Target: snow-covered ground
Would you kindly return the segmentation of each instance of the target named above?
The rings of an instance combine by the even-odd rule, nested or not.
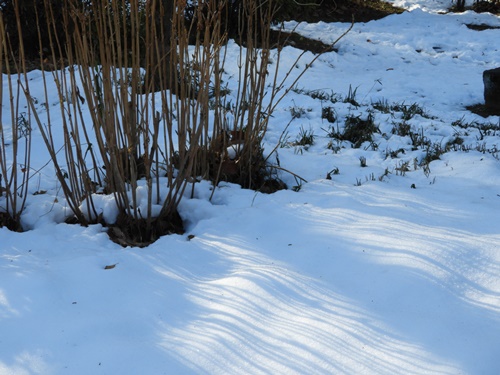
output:
[[[102,226],[82,227],[63,223],[64,203],[49,165],[40,171],[32,190],[47,189],[47,194],[31,196],[23,216],[24,234],[0,229],[0,375],[48,374],[447,374],[496,375],[500,370],[500,117],[481,118],[464,107],[483,102],[482,71],[500,66],[500,29],[474,31],[464,25],[472,23],[500,26],[500,18],[489,14],[439,14],[450,5],[449,1],[396,0],[392,2],[411,11],[356,26],[337,46],[338,51],[321,56],[276,111],[265,140],[266,149],[272,149],[282,137],[278,152],[281,165],[308,181],[301,184],[285,173],[281,176],[292,189],[266,195],[221,183],[211,201],[208,181],[196,185],[194,198],[181,201],[180,212],[186,226],[186,235],[167,235],[145,249],[120,247],[110,241]],[[358,149],[327,137],[328,130],[342,130],[347,116],[366,119],[370,111],[380,132]],[[402,122],[402,111],[382,112],[374,104],[417,105],[426,112],[407,121],[413,133],[425,136],[431,149],[413,147],[411,137],[394,131]],[[335,40],[349,25],[320,23],[299,25],[296,31],[327,42]],[[40,137],[35,133],[33,170],[48,162]],[[433,147],[451,148],[427,166],[420,163]],[[315,136],[313,146],[297,146],[293,144],[304,130]],[[338,95],[338,103],[311,98],[313,91]],[[300,51],[286,47],[281,64],[292,63]],[[331,107],[338,121],[332,124],[320,117],[324,107]],[[359,107],[342,101],[354,89]],[[32,92],[41,73],[31,72]],[[296,117],[281,138],[293,111]],[[312,58],[308,53],[297,68]]]

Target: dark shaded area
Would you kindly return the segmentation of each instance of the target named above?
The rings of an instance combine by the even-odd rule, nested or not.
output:
[[[0,212],[0,228],[4,227],[12,231],[17,232],[23,232],[23,229],[19,221],[14,219],[8,214],[4,212]]]
[[[193,176],[202,176],[211,181],[216,185],[222,181],[238,184],[244,188],[253,190],[268,194],[273,193],[279,190],[287,189],[287,185],[279,178],[276,172],[277,167],[270,164],[263,155],[263,151],[260,140],[252,139],[251,135],[245,135],[245,130],[228,132],[220,135],[211,141],[209,146],[205,147],[199,147],[197,156],[198,161],[195,165]],[[179,168],[181,163],[178,154],[172,161],[175,167]],[[234,151],[232,156],[229,154],[228,149]]]
[[[379,19],[389,15],[402,13],[404,9],[395,7],[391,4],[377,0],[365,0],[361,1],[343,0],[332,1],[314,0],[304,3],[291,0],[278,0],[274,3],[280,6],[273,16],[273,23],[292,20],[300,22],[316,23],[321,21],[326,22],[366,22]],[[290,46],[315,53],[329,52],[335,50],[331,46],[320,41],[308,38],[293,32],[283,32],[272,30],[270,36],[270,44],[273,48],[277,46]],[[223,9],[223,29],[227,30],[228,37],[237,41],[245,41],[246,23],[245,17],[241,18],[241,0],[236,0],[228,3]],[[192,22],[195,12],[193,7],[185,13],[188,22]],[[258,9],[265,18],[266,10],[265,1],[262,6]]]
[[[453,5],[450,9],[450,11],[455,12],[463,12],[468,10],[472,10],[478,13],[489,12],[493,14],[500,14],[500,0],[479,0],[481,1],[475,0],[471,6],[466,6],[465,0],[456,0]]]
[[[464,107],[473,113],[474,113],[484,118],[486,118],[493,115],[497,115],[496,114],[491,112],[491,111],[486,105],[482,103],[472,105]]]
[[[321,53],[336,51],[335,47],[331,45],[323,43],[322,41],[317,40],[306,37],[294,32],[285,32],[276,30],[272,30],[270,34],[271,39],[270,43],[273,49],[276,46],[291,46],[305,51],[309,51],[316,54]]]
[[[478,1],[473,4],[470,8],[472,10],[478,13],[482,13],[487,12],[494,14],[500,14],[500,1],[498,0],[492,0],[488,1]]]
[[[302,21],[311,23],[320,21],[327,22],[350,22],[354,19],[354,22],[368,22],[374,20],[380,19],[391,14],[399,14],[404,12],[404,9],[395,7],[391,4],[377,0],[366,0],[362,1],[344,0],[331,1],[315,0],[304,2],[282,1],[283,4],[275,19],[279,21],[286,20]]]
[[[143,248],[148,246],[153,243],[161,237],[165,235],[174,234],[184,234],[184,224],[182,219],[178,212],[176,211],[170,215],[167,215],[151,218],[150,222],[146,219],[137,219],[123,211],[119,213],[115,223],[111,224],[105,222],[104,218],[100,214],[95,222],[100,224],[107,229],[107,234],[112,241],[123,247],[138,247]],[[75,216],[71,216],[65,220],[65,224],[77,225],[81,224],[80,220]],[[143,216],[147,216],[146,212]]]
[[[58,57],[66,55],[65,44],[72,31],[62,27],[64,18],[68,15],[70,4],[76,3],[63,0],[18,0],[18,11],[21,19],[22,41],[27,62],[28,70],[40,68],[40,60],[47,60],[46,68],[50,70],[50,61],[54,54]],[[382,18],[388,15],[396,13],[402,13],[403,9],[394,7],[390,4],[376,0],[366,0],[362,1],[342,0],[333,1],[313,0],[304,4],[290,0],[276,0],[280,6],[273,18],[275,22],[291,20],[310,22],[365,22]],[[317,53],[328,51],[332,48],[316,40],[312,40],[294,33],[281,33],[273,31],[271,37],[272,45],[291,45],[297,48]],[[238,40],[241,33],[246,31],[244,16],[242,23],[240,6],[241,0],[229,1],[223,9],[223,29],[227,30],[229,37]],[[16,21],[16,12],[12,0],[0,1],[0,11],[3,17],[10,43],[16,55],[20,43]],[[83,0],[78,2],[78,6],[88,14],[92,13],[91,0]],[[62,50],[52,52],[48,30],[52,30],[53,36],[57,38],[53,47],[61,46]],[[192,21],[195,13],[195,8],[187,6],[186,17],[187,22]],[[55,20],[60,20],[60,25],[52,25],[49,21],[49,8]],[[265,15],[265,5],[258,10]],[[130,25],[123,25],[124,29]]]
[[[61,51],[55,51],[59,57],[64,51],[64,46],[66,42],[67,35],[66,30],[62,26],[63,20],[68,12],[66,0],[17,0],[17,13],[13,0],[4,1],[0,1],[0,10],[5,26],[8,41],[12,47],[14,53],[19,52],[19,47],[21,40],[24,47],[25,58],[29,60],[40,58],[47,58],[51,52],[51,42],[48,30],[52,30],[57,39],[53,40],[53,46],[57,49],[60,45]],[[16,14],[19,13],[20,27],[22,34],[20,39],[19,35]],[[81,6],[88,6],[91,0],[80,0]],[[50,19],[59,20],[60,24],[56,25],[50,22]]]
[[[346,119],[345,124],[345,128],[343,133],[338,136],[340,140],[348,141],[352,143],[354,148],[359,148],[365,142],[371,142],[373,134],[380,131],[373,121],[374,120],[372,114],[369,114],[365,120],[359,116],[351,116]]]
[[[119,213],[116,223],[111,225],[107,225],[109,238],[114,242],[124,247],[130,246],[135,247],[146,247],[157,240],[162,236],[172,234],[184,234],[184,227],[182,219],[177,211],[169,216],[164,216],[151,219],[149,226],[146,219],[134,219],[125,212]]]
[[[288,21],[292,20],[300,22],[316,23],[321,21],[324,22],[367,22],[380,19],[392,14],[399,14],[404,12],[404,9],[396,7],[391,4],[377,0],[366,0],[362,1],[342,0],[333,1],[313,0],[306,3],[301,3],[287,0],[281,2],[282,4],[275,17],[275,21]],[[306,50],[315,53],[320,53],[334,51],[335,48],[320,41],[308,38],[295,33],[280,33],[276,31],[271,33],[272,45],[289,45],[302,50]]]
[[[484,93],[485,107],[491,114],[496,115],[500,115],[500,66],[499,68],[487,70],[483,72]]]
[[[480,25],[472,24],[466,24],[467,27],[472,30],[478,31],[482,31],[492,29],[500,29],[500,26],[492,26],[484,24],[478,24]]]

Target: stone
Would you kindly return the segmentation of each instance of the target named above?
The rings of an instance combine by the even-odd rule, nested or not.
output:
[[[500,115],[500,67],[493,69],[484,71],[483,74],[484,92],[485,106],[488,113],[492,115]]]

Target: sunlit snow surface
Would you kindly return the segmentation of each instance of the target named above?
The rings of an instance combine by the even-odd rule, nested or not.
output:
[[[315,131],[315,144],[307,149],[292,146],[278,149],[280,165],[307,180],[297,192],[290,190],[264,195],[221,183],[210,202],[210,183],[197,184],[194,198],[184,198],[179,209],[186,225],[186,234],[166,236],[145,249],[119,247],[110,241],[100,225],[86,228],[62,223],[67,212],[50,166],[44,167],[31,187],[48,193],[30,197],[22,222],[31,230],[19,234],[0,229],[0,375],[49,374],[493,374],[500,374],[500,163],[496,152],[478,152],[478,144],[491,151],[500,144],[498,134],[481,138],[472,128],[467,135],[451,123],[458,120],[498,123],[499,117],[479,118],[464,107],[482,102],[482,71],[500,66],[500,29],[477,32],[466,28],[465,23],[500,25],[500,18],[486,14],[437,14],[448,2],[392,1],[413,11],[358,25],[336,46],[339,52],[322,55],[297,85],[304,90],[329,90],[344,97],[352,86],[362,107],[340,102],[333,105],[338,117],[365,115],[371,102],[419,103],[433,118],[416,117],[409,122],[434,142],[448,142],[459,130],[470,152],[449,152],[430,164],[428,173],[412,164],[423,152],[411,149],[408,139],[390,133],[395,119],[390,114],[374,113],[380,132],[374,139],[379,147],[341,148],[336,154],[328,148],[327,122],[321,119],[321,109],[328,104],[294,91],[277,107],[265,141],[266,150],[273,150],[291,117],[290,107],[303,107],[305,115],[293,121],[287,131],[291,142],[304,129]],[[349,25],[321,23],[297,26],[297,32],[329,42],[335,40]],[[34,170],[49,161],[38,133],[34,135]],[[40,73],[32,72],[30,93],[43,98]],[[282,66],[292,64],[301,51],[288,47],[283,51]],[[101,197],[101,211],[113,218],[113,203]],[[237,66],[228,65],[226,78],[231,86]],[[299,183],[289,174],[281,175],[290,188]],[[408,161],[410,170],[402,175],[395,168]],[[238,54],[235,44],[230,44],[227,61]],[[308,54],[298,63],[297,74],[312,56]],[[401,149],[397,158],[386,157],[386,151]],[[361,168],[359,157],[366,157],[367,167]],[[340,173],[326,177],[336,167]]]

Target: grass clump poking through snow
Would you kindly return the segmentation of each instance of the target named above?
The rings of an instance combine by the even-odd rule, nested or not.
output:
[[[302,146],[307,149],[308,147],[313,145],[314,143],[314,137],[315,139],[314,131],[311,129],[306,130],[302,125],[294,143],[292,143],[296,146]]]
[[[359,107],[360,105],[357,100],[356,98],[357,94],[357,89],[359,88],[352,89],[352,87],[350,84],[349,89],[349,90],[343,101],[345,102],[343,103],[348,103],[356,107]]]
[[[380,131],[374,122],[374,116],[369,112],[365,119],[360,115],[356,116],[352,115],[347,116],[345,120],[345,125],[344,130],[340,136],[342,140],[351,142],[354,148],[359,148],[365,142],[371,142],[373,134]]]
[[[322,113],[321,118],[329,122],[330,123],[335,123],[337,120],[337,115],[335,110],[334,107],[330,106],[328,106],[322,108]]]

